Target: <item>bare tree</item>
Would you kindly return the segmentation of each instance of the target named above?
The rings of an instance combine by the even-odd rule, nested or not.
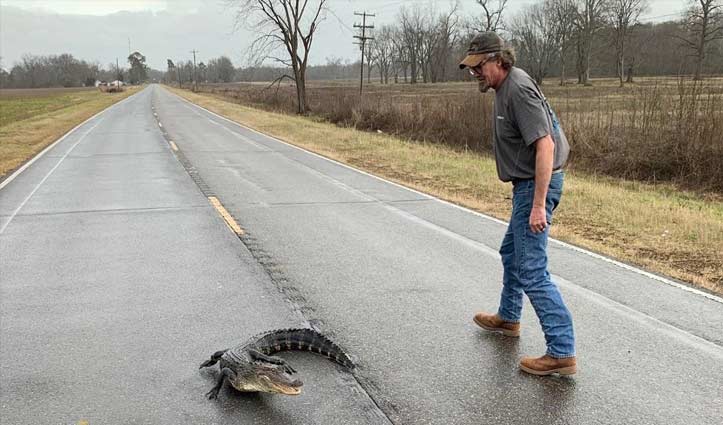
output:
[[[508,0],[475,0],[482,7],[484,12],[482,16],[474,21],[472,29],[480,32],[487,31],[494,31],[496,32],[502,28],[502,16]]]
[[[212,82],[230,82],[234,79],[235,69],[231,60],[227,56],[223,56],[209,60],[207,67],[207,79]]]
[[[447,81],[447,72],[453,47],[458,42],[459,36],[458,27],[460,19],[457,14],[458,4],[456,2],[448,12],[440,15],[437,19],[435,31],[438,35],[436,44],[432,54],[432,60],[431,77],[433,82],[442,81]]]
[[[391,72],[394,60],[394,46],[393,42],[394,34],[394,28],[388,25],[384,25],[375,33],[375,38],[371,44],[371,56],[373,61],[379,70],[380,82],[388,85],[390,72]]]
[[[438,14],[432,7],[425,13],[418,8],[411,10],[402,10],[401,18],[403,39],[406,49],[409,53],[409,60],[411,67],[412,83],[416,83],[421,72],[422,81],[435,83],[444,79],[451,52],[451,48],[457,37],[457,24],[459,19],[456,14],[457,6],[456,2],[447,13]]]
[[[423,17],[419,35],[419,49],[417,57],[422,76],[423,83],[436,82],[436,77],[433,73],[433,57],[439,43],[440,35],[435,25],[434,19],[435,11],[431,8],[425,17]]]
[[[687,48],[693,51],[692,55],[695,59],[695,63],[694,80],[700,80],[703,66],[706,59],[708,50],[714,40],[718,40],[723,39],[723,3],[719,0],[689,0],[692,5],[686,16],[685,26],[688,33],[688,37],[679,37]]]
[[[578,73],[578,83],[588,85],[590,77],[590,60],[592,53],[593,40],[598,31],[604,27],[608,0],[577,0],[577,6],[575,24],[577,33]]]
[[[272,59],[292,69],[297,91],[297,105],[299,114],[307,113],[306,96],[306,71],[309,54],[315,32],[321,19],[323,19],[322,12],[325,8],[326,0],[229,0],[229,3],[237,8],[236,17],[236,24],[248,24],[254,30],[261,34],[253,41],[251,50],[252,56],[257,56],[260,62],[267,58]],[[272,52],[281,47],[285,49],[288,55],[287,59],[271,56]]]
[[[400,8],[399,19],[401,26],[402,45],[407,55],[407,60],[410,70],[410,84],[416,84],[419,72],[419,65],[420,59],[423,55],[423,51],[425,23],[425,19],[419,7],[418,6],[411,10],[404,7]]]
[[[198,65],[198,73],[200,81],[204,82],[208,82],[208,67],[204,62],[200,62]]]
[[[29,81],[26,83],[27,87],[33,88],[37,87],[40,79],[41,81],[40,70],[42,69],[41,58],[28,54],[24,54],[21,59],[22,60],[21,65],[18,65],[20,72],[16,72],[21,75]]]
[[[407,71],[410,66],[410,53],[405,41],[404,32],[403,28],[395,28],[392,40],[394,60],[393,62],[394,76],[394,82],[398,83],[399,72],[401,71],[403,75],[405,84],[407,81]]]
[[[185,62],[177,62],[177,65],[180,69],[180,76],[179,81],[185,81],[191,83],[193,82],[194,74],[194,70],[193,61],[189,60]]]
[[[573,38],[575,28],[576,8],[573,0],[546,0],[546,6],[551,16],[551,23],[559,53],[560,73],[560,85],[565,85],[565,76],[566,64],[565,59]]]
[[[536,3],[521,12],[512,20],[511,29],[513,40],[520,49],[520,53],[528,63],[530,73],[537,83],[541,85],[546,75],[554,55],[558,48],[556,34],[552,25],[553,19],[552,10],[543,3]]]
[[[624,84],[625,65],[624,61],[626,45],[635,25],[638,23],[639,16],[647,9],[648,5],[647,0],[610,0],[610,19],[616,53],[617,64],[616,65],[621,88]]]

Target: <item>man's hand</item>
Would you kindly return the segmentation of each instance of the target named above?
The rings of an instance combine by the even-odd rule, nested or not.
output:
[[[533,206],[530,216],[529,222],[532,232],[536,233],[540,233],[544,231],[547,225],[546,216],[546,212],[545,207]]]
[[[547,226],[545,205],[548,187],[550,182],[553,165],[554,153],[554,142],[550,136],[546,135],[536,141],[535,192],[529,222],[531,230],[535,233],[543,232]]]

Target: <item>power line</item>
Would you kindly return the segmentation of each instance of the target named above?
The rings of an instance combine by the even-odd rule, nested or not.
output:
[[[402,5],[406,3],[413,3],[416,1],[414,0],[396,0],[398,1],[384,2],[384,5],[375,8],[375,10],[378,10],[387,9],[391,7],[398,6]]]
[[[654,20],[660,18],[672,17],[676,16],[680,16],[680,17],[684,16],[686,12],[682,11],[680,12],[662,15],[648,17],[640,18],[639,21],[647,21]]]
[[[354,30],[340,19],[337,14],[332,11],[334,10],[329,9],[328,10],[335,18],[342,27],[351,33],[353,33]]]

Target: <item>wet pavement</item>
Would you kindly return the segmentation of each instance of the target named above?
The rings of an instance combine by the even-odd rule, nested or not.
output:
[[[551,270],[575,319],[580,370],[573,378],[538,378],[518,372],[519,357],[544,353],[544,340],[532,308],[526,303],[520,340],[480,331],[470,320],[475,311],[497,309],[502,271],[497,252],[505,224],[367,175],[231,123],[181,99],[158,86],[152,86],[83,125],[0,190],[0,254],[2,259],[0,320],[3,423],[74,423],[84,418],[91,423],[354,423],[454,424],[505,423],[598,424],[717,424],[723,416],[723,303],[720,298],[691,291],[556,242],[550,244]],[[287,354],[306,384],[303,396],[289,397],[222,392],[218,403],[202,397],[213,385],[213,375],[196,369],[209,354],[264,329],[313,324],[345,348],[359,365],[353,375],[322,358],[308,354]],[[217,197],[245,231],[240,238],[230,231],[206,199],[211,194]]]

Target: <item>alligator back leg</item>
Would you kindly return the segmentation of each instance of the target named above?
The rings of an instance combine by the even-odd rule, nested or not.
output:
[[[218,362],[219,360],[228,349],[224,349],[226,350],[222,350],[218,351],[211,355],[210,359],[201,364],[199,368],[209,367],[212,366]]]

